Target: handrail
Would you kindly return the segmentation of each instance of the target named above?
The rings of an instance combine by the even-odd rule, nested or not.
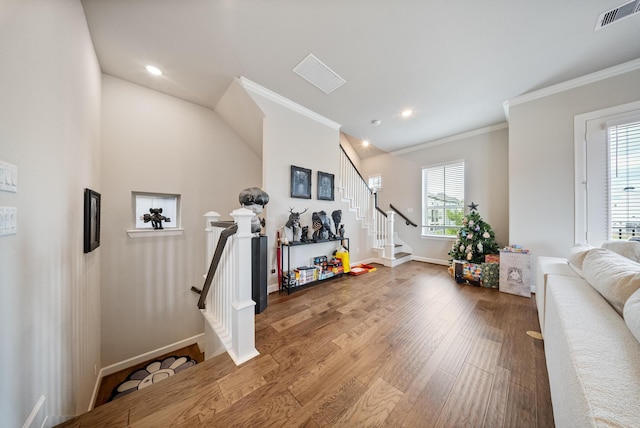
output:
[[[364,179],[351,159],[342,146],[343,145],[339,145],[340,148],[353,167],[356,172],[362,180],[366,187],[369,191],[370,193],[374,193],[372,189],[368,186],[368,181]]]
[[[387,217],[387,213],[378,206],[378,195],[377,191],[374,195],[374,197],[375,209],[382,215],[386,218]]]
[[[391,204],[390,205],[391,209],[398,213],[405,221],[406,223],[406,225],[410,225],[416,227],[417,227],[417,224],[416,224],[409,219],[404,215],[395,207]]]
[[[226,227],[221,233],[212,259],[198,303],[198,309],[205,309],[205,301],[214,276],[222,256],[228,238],[237,232],[238,228],[238,224],[231,222],[211,222],[211,226]]]
[[[378,202],[378,193],[376,192],[368,186],[367,180],[365,180],[349,156],[341,145],[338,145],[352,166],[355,172],[356,172],[363,182],[370,194],[374,194],[374,200],[375,204],[374,208],[382,215],[387,218],[386,212],[380,208],[379,209]]]

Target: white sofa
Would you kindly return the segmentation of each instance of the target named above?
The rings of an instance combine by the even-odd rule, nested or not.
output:
[[[640,427],[640,242],[614,241],[603,244],[604,249],[578,245],[569,252],[568,259],[537,257],[536,300],[543,337],[555,423],[557,427]]]

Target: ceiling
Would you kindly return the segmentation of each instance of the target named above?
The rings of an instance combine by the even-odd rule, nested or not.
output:
[[[640,57],[640,12],[595,32],[597,15],[628,0],[489,0],[483,1],[381,0],[82,0],[97,56],[103,72],[213,109],[235,77],[244,77],[342,125],[341,130],[357,140],[368,139],[375,148],[365,153],[398,150],[504,122],[503,102],[514,97]],[[327,95],[291,71],[310,52],[347,82]],[[148,74],[143,66],[147,64],[154,64],[165,72],[160,78]],[[404,109],[413,109],[413,116],[403,119],[400,114]],[[380,126],[372,126],[372,120],[381,120]]]

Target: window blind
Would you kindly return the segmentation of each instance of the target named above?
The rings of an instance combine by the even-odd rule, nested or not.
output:
[[[607,127],[609,145],[609,178],[610,182],[609,191],[609,214],[612,231],[611,239],[627,239],[633,236],[640,236],[640,121]]]
[[[423,168],[423,208],[422,235],[455,235],[460,227],[464,212],[464,161],[457,161],[451,163]]]

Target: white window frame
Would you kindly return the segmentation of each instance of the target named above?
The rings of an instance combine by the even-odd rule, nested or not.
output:
[[[602,136],[601,140],[606,139],[606,124],[619,123],[620,120],[629,122],[634,120],[640,110],[640,101],[574,116],[574,149],[575,183],[575,220],[574,243],[588,243],[595,246],[599,246],[610,237],[608,173],[608,154],[604,154],[607,147],[602,147],[603,159],[607,159],[607,166],[603,165],[601,161],[595,161],[593,156],[588,156],[587,140],[591,138],[589,134],[590,129],[602,128]]]
[[[375,191],[381,190],[382,188],[382,174],[375,174],[368,177],[368,184],[369,188]]]
[[[129,237],[134,238],[157,236],[175,236],[182,235],[184,230],[181,227],[181,220],[180,209],[181,195],[177,194],[146,192],[134,191],[131,193],[132,221],[132,228],[127,231]],[[163,229],[153,229],[151,222],[143,223],[140,217],[148,213],[149,204],[140,199],[150,199],[154,200],[159,202],[154,205],[159,205],[165,210],[162,214],[170,218],[172,222],[163,222]],[[166,207],[173,205],[175,202],[175,207]],[[156,202],[152,202],[152,206]]]
[[[463,216],[465,208],[464,202],[465,186],[465,172],[466,168],[464,158],[452,161],[424,166],[422,168],[422,219],[421,236],[427,238],[443,238],[456,239],[456,234],[448,235],[443,233],[448,229],[454,229],[459,230],[462,226],[446,225],[435,225],[431,224],[431,220],[433,213],[430,212],[427,198],[428,194],[427,190],[428,184],[426,175],[430,171],[437,169],[444,169],[445,179],[443,186],[442,193],[446,194],[447,187],[446,176],[446,168],[462,167],[461,182],[461,193],[457,194],[462,197],[459,204],[453,206],[453,208],[462,210]],[[442,233],[429,233],[428,228],[437,228],[442,230]],[[446,213],[447,206],[445,203],[444,208]],[[441,219],[445,220],[446,218]]]

